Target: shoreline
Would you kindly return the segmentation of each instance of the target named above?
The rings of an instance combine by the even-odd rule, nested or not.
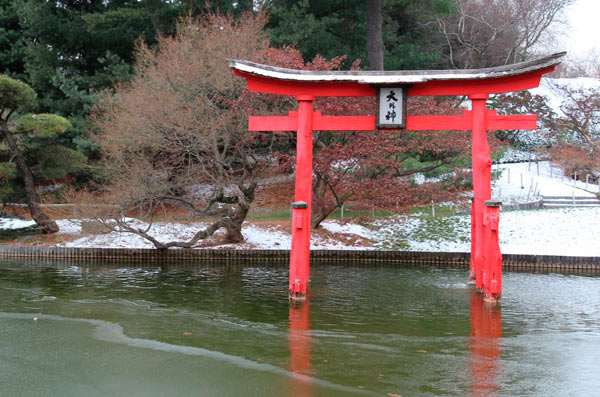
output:
[[[180,249],[160,250],[144,248],[85,248],[30,246],[17,246],[1,245],[0,250],[0,259],[5,259],[79,262],[158,263],[198,263],[210,265],[257,265],[286,265],[289,261],[289,250],[258,249],[242,250],[210,249]],[[460,252],[387,251],[381,250],[311,250],[311,264],[325,264],[341,266],[406,267],[447,267],[468,269],[470,262],[470,253]],[[516,271],[581,272],[600,275],[600,257],[533,255],[503,254],[503,269]]]

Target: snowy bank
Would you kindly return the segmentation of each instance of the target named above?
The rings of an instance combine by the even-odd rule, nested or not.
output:
[[[580,256],[600,256],[600,208],[562,208],[558,209],[549,209],[505,212],[501,213],[499,239],[502,253],[517,254]],[[455,252],[470,252],[470,214],[438,218],[416,218],[402,219],[396,222],[390,221],[381,224],[378,233],[376,246],[380,248],[399,248],[412,251]]]
[[[596,192],[600,192],[600,186],[579,181],[575,181],[562,175],[562,170],[547,161],[539,161],[541,162],[503,164],[493,165],[493,171],[501,172],[501,176],[497,180],[492,182],[492,197],[497,198],[506,203],[522,202],[531,201],[540,196],[579,196],[594,197]]]
[[[339,249],[354,250],[377,249],[395,249],[438,252],[470,252],[470,217],[466,215],[441,217],[405,216],[391,218],[377,222],[372,228],[347,222],[327,221],[322,223],[322,228],[311,233],[311,249]],[[503,253],[578,256],[600,256],[600,208],[564,208],[527,211],[502,211],[500,219],[500,245]],[[551,196],[592,196],[599,189],[598,185],[587,185],[583,182],[575,182],[562,176],[559,169],[548,162],[494,165],[493,171],[501,172],[500,178],[493,183],[493,196],[507,203],[531,201],[542,195]],[[281,224],[273,222],[245,222],[242,231],[245,241],[235,244],[224,244],[224,232],[220,231],[210,238],[199,243],[197,248],[232,249],[276,249],[289,250],[291,246],[291,227],[289,221]],[[60,246],[99,248],[154,248],[150,242],[134,234],[114,231],[106,234],[82,234],[81,220],[57,220],[60,230]],[[162,241],[190,239],[198,230],[202,230],[206,225],[201,223],[157,223],[153,224],[150,234]],[[0,218],[0,229],[21,228],[34,225],[34,221]],[[142,221],[136,221],[139,227],[146,226]]]
[[[249,222],[245,222],[242,229],[244,241],[239,243],[231,244],[223,243],[224,231],[218,231],[215,235],[208,239],[200,241],[196,248],[237,249],[280,249],[287,250],[291,249],[291,231],[279,225],[267,225]],[[370,235],[368,229],[359,225],[343,225],[333,222],[323,222],[323,231],[312,234],[311,243],[311,249],[373,249],[368,239]],[[152,244],[147,240],[135,234],[124,232],[114,231],[106,234],[93,234],[80,237],[70,241],[65,241],[61,246],[70,247],[109,248],[153,248]],[[174,240],[189,240],[198,231],[206,227],[204,223],[165,223],[157,222],[152,225],[149,234],[163,242]],[[60,235],[81,235],[81,221],[75,220],[59,220]],[[145,226],[140,221],[138,226]]]

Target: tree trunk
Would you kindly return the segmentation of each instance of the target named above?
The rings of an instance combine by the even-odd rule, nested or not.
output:
[[[226,237],[227,241],[231,243],[236,243],[245,240],[241,231],[242,225],[246,218],[249,211],[249,207],[242,205],[238,205],[233,214],[230,221],[225,227],[227,233]]]
[[[384,70],[383,60],[384,62],[384,50],[382,36],[382,0],[367,0],[367,51],[369,67],[369,70]]]
[[[227,242],[236,243],[245,240],[241,231],[243,222],[245,221],[247,217],[255,197],[255,191],[258,183],[254,181],[247,186],[241,183],[237,185],[243,196],[239,197],[238,204],[232,212],[229,221],[225,226],[227,232],[226,236]]]
[[[43,212],[39,204],[40,200],[35,190],[32,174],[23,157],[13,137],[9,131],[5,123],[1,127],[2,131],[1,131],[14,157],[17,168],[24,182],[27,204],[32,218],[41,229],[42,233],[55,233],[59,231],[58,225],[45,214]]]
[[[311,217],[311,227],[312,229],[316,229],[320,226],[321,222],[325,220],[330,214],[334,212],[337,207],[333,206],[330,211],[322,208],[316,213],[313,213]]]

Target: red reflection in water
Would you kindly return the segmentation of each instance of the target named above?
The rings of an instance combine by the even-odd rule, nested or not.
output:
[[[501,350],[499,337],[500,339],[502,335],[501,311],[498,306],[484,301],[483,296],[472,290],[470,298],[470,323],[471,327],[470,344],[471,396],[494,396],[498,394],[499,390],[499,357]]]
[[[309,297],[308,294],[305,302],[294,302],[290,303],[289,314],[289,328],[288,345],[290,352],[290,361],[288,369],[297,375],[294,380],[293,386],[291,389],[291,395],[303,397],[312,395],[312,390],[310,381],[311,363],[311,359],[310,355],[311,351],[310,324],[310,312]]]

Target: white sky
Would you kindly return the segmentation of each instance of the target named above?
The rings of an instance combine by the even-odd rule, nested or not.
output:
[[[566,11],[565,16],[569,26],[564,29],[564,33],[559,41],[561,48],[556,48],[557,51],[564,50],[568,51],[571,58],[587,58],[591,51],[600,54],[600,0],[577,0],[574,4],[568,7]]]

